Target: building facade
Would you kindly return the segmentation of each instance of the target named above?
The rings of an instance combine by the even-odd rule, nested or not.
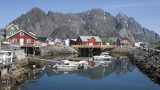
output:
[[[8,40],[10,45],[24,46],[36,46],[36,39],[38,39],[34,36],[22,30],[19,31],[13,35],[7,38]]]
[[[101,39],[97,36],[81,36],[77,38],[76,42],[73,41],[69,43],[71,44],[69,45],[74,45],[75,42],[75,45],[102,45],[102,43]],[[70,39],[70,41],[71,41],[71,40]]]
[[[7,38],[13,35],[19,31],[19,26],[17,25],[12,24],[10,25],[5,25],[5,37]]]

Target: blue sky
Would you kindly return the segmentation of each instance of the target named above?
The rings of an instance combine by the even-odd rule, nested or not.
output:
[[[4,25],[7,24],[17,18],[24,14],[34,7],[37,7],[41,9],[47,13],[49,10],[55,12],[67,13],[71,12],[76,13],[85,11],[89,10],[93,8],[100,8],[107,12],[111,13],[111,15],[116,16],[117,14],[117,13],[121,12],[125,14],[129,17],[132,17],[137,21],[144,27],[154,31],[160,34],[160,0],[0,0],[0,28],[4,28]]]

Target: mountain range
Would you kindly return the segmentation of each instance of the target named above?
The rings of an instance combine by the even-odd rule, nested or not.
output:
[[[128,17],[124,14],[122,13],[118,13],[116,17],[113,16],[109,13],[101,9],[92,9],[84,12],[78,13],[67,13],[65,14],[57,12],[48,11],[48,13],[46,13],[39,8],[35,7],[25,14],[22,15],[16,19],[11,22],[10,24],[14,24],[19,25],[20,29],[26,31],[35,33],[37,36],[44,37],[61,38],[65,38],[63,39],[70,38],[76,38],[81,35],[85,36],[86,35],[90,35],[97,36],[97,35],[109,37],[115,37],[123,39],[127,39],[133,42],[141,41],[146,42],[158,41],[160,40],[160,36],[156,33],[155,32],[142,27],[133,17]]]

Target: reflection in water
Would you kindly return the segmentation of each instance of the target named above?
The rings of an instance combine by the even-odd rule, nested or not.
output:
[[[43,77],[43,74],[47,73],[48,76],[51,77],[49,76],[61,75],[65,73],[66,75],[66,73],[69,74],[77,74],[78,76],[82,76],[87,77],[93,79],[103,79],[101,78],[105,77],[114,72],[118,75],[116,76],[121,76],[128,72],[132,72],[134,70],[135,66],[134,66],[130,63],[128,59],[119,59],[115,60],[112,60],[112,62],[106,63],[105,64],[98,61],[96,61],[94,66],[93,67],[91,66],[86,69],[82,70],[77,70],[71,71],[73,70],[66,72],[68,71],[58,71],[57,69],[53,69],[51,65],[49,65],[51,63],[47,63],[49,64],[47,65],[45,65],[45,69],[44,70],[38,69],[40,70],[37,76],[36,75],[36,79],[41,78],[42,75]],[[42,65],[39,67],[43,68],[44,66]]]
[[[61,90],[94,90],[92,89],[99,90],[107,90],[105,89],[114,90],[118,90],[116,89],[123,90],[133,90],[137,89],[142,90],[151,90],[149,89],[159,90],[160,87],[155,84],[154,84],[147,78],[139,72],[136,70],[133,69],[137,68],[131,64],[127,58],[118,58],[115,60],[110,61],[112,62],[105,63],[102,61],[95,61],[95,63],[92,62],[88,68],[83,70],[59,71],[57,69],[53,69],[53,67],[56,63],[47,62],[43,63],[41,63],[39,68],[37,68],[38,72],[38,74],[34,76],[35,77],[30,80],[26,81],[24,84],[19,86],[20,89],[23,90],[29,89],[36,90],[34,89],[43,90],[45,89],[50,90],[54,90],[52,89]],[[125,74],[128,72],[134,72],[130,74]],[[136,75],[142,76],[140,77],[136,77]],[[117,87],[117,88],[115,87],[116,85]],[[91,86],[93,87],[88,87]],[[147,82],[147,86],[146,84]]]

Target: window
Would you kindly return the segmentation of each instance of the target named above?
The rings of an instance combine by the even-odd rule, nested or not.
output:
[[[20,34],[20,36],[23,36],[24,34],[25,33],[21,31]]]
[[[13,35],[14,33],[15,32],[10,32],[10,35]]]
[[[14,30],[14,27],[11,27],[11,30]]]
[[[13,39],[12,41],[13,43],[17,43],[17,39]]]
[[[27,43],[31,43],[31,39],[27,39]]]

